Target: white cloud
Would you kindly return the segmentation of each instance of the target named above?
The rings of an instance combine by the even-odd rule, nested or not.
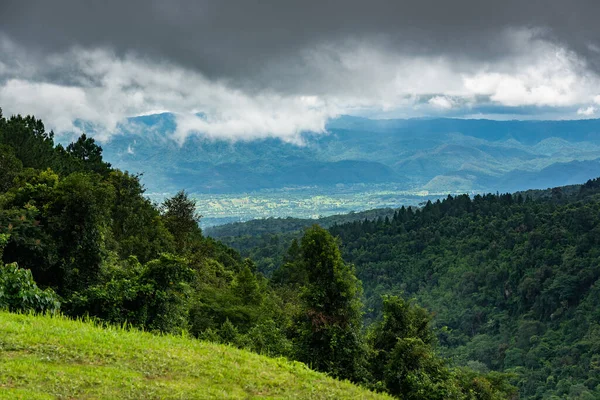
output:
[[[514,53],[493,63],[469,61],[432,55],[413,56],[399,53],[388,46],[367,41],[322,44],[302,52],[303,64],[289,70],[289,79],[296,79],[304,84],[288,90],[264,87],[248,89],[233,86],[229,81],[210,80],[199,72],[163,61],[159,62],[133,55],[118,56],[106,49],[93,50],[77,48],[45,58],[36,58],[4,39],[0,43],[0,103],[5,115],[16,113],[34,114],[58,133],[76,130],[74,120],[83,120],[95,127],[99,140],[108,139],[127,117],[163,112],[174,112],[177,125],[173,137],[182,143],[187,136],[195,134],[232,140],[247,140],[272,137],[295,143],[302,143],[302,131],[324,132],[327,119],[340,114],[352,114],[422,116],[436,108],[438,113],[476,106],[478,101],[504,106],[580,107],[578,115],[591,116],[597,108],[587,106],[591,99],[600,106],[600,79],[573,53],[555,44],[538,39],[531,31],[506,32],[508,42],[512,40]],[[426,102],[430,107],[419,107]]]
[[[428,102],[432,106],[437,108],[446,110],[450,109],[454,107],[455,103],[451,98],[444,96],[436,96],[431,98]]]
[[[586,116],[591,116],[595,114],[596,110],[597,109],[593,106],[588,106],[590,107],[583,107],[578,109],[577,111],[577,115]]]
[[[576,54],[553,44],[544,41],[529,39],[530,47],[529,51],[523,53],[520,57],[491,66],[484,66],[482,70],[473,75],[463,75],[464,87],[473,94],[489,96],[491,100],[505,106],[539,106],[562,107],[580,104],[590,95],[590,90],[600,88],[600,82],[597,76],[588,70],[584,61],[578,58]]]
[[[59,131],[65,131],[74,129],[73,121],[78,118],[89,119],[96,119],[95,112],[87,107],[86,93],[82,88],[63,86],[50,83],[40,83],[17,79],[10,79],[0,89],[0,103],[8,106],[7,111],[27,113],[34,112],[40,116],[47,117],[49,122]]]
[[[174,136],[182,142],[189,134],[202,134],[210,137],[243,140],[267,137],[279,137],[286,141],[299,142],[303,131],[324,132],[325,121],[336,114],[336,108],[330,106],[318,96],[292,95],[286,96],[267,92],[251,95],[230,87],[224,83],[209,81],[199,73],[166,63],[155,64],[133,57],[118,58],[109,52],[100,50],[90,51],[76,49],[62,57],[56,57],[51,61],[60,68],[68,66],[74,71],[71,79],[81,82],[80,86],[64,85],[20,79],[10,79],[0,86],[0,104],[5,105],[5,114],[16,113],[32,113],[46,122],[48,127],[60,132],[68,132],[76,129],[72,122],[79,118],[93,125],[100,140],[107,139],[127,117],[150,114],[158,110],[176,113],[177,128]],[[204,120],[195,115],[201,111],[207,116]]]

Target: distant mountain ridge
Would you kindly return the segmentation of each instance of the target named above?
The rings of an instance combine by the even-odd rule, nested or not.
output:
[[[175,128],[175,120],[171,113],[131,118],[124,131],[103,145],[106,159],[121,168],[144,173],[144,181],[150,191],[173,191],[184,187],[193,192],[233,193],[298,186],[326,187],[336,185],[394,183],[407,190],[426,190],[432,192],[442,192],[451,187],[453,191],[484,191],[489,190],[514,191],[534,187],[561,186],[600,175],[600,120],[544,121],[510,121],[446,119],[375,120],[345,116],[329,121],[325,135],[306,134],[303,147],[276,139],[231,142],[190,135],[182,146],[170,137]]]

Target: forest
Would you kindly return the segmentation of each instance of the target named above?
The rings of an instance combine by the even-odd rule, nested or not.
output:
[[[103,160],[102,149],[93,139],[84,134],[67,146],[55,143],[53,132],[46,131],[43,122],[34,117],[17,115],[6,118],[0,114],[0,308],[15,312],[33,312],[92,318],[105,323],[160,333],[186,333],[201,340],[228,344],[266,355],[301,361],[318,371],[405,399],[496,399],[515,398],[516,390],[510,383],[512,375],[455,365],[439,352],[438,339],[430,313],[410,299],[389,293],[374,301],[370,295],[368,304],[378,303],[380,318],[366,318],[363,288],[353,265],[343,259],[338,240],[329,231],[316,225],[306,229],[299,241],[294,242],[285,253],[285,262],[272,276],[259,270],[255,262],[217,240],[205,236],[199,226],[195,203],[183,190],[158,205],[145,198],[140,176],[121,171]]]
[[[422,208],[403,208],[365,214],[365,219],[330,219],[327,229],[301,222],[272,219],[236,225],[230,230],[241,236],[206,237],[199,227],[194,201],[183,191],[157,205],[146,199],[140,177],[116,169],[102,159],[102,148],[86,134],[66,147],[54,143],[53,135],[34,116],[0,118],[0,309],[58,313],[73,317],[90,316],[112,324],[130,326],[156,332],[187,332],[202,340],[224,343],[264,354],[302,361],[319,371],[406,399],[445,398],[501,399],[518,396],[527,399],[592,399],[600,397],[600,294],[600,178],[581,185],[512,194],[463,195],[425,204]]]
[[[0,309],[57,313],[73,317],[89,316],[111,324],[126,325],[159,333],[185,331],[202,340],[224,343],[271,356],[281,356],[307,363],[313,369],[403,398],[459,398],[592,399],[600,397],[600,288],[600,178],[581,185],[512,194],[463,195],[425,204],[422,208],[402,208],[359,220],[332,224],[326,229],[299,223],[296,231],[274,219],[234,227],[242,236],[206,237],[199,227],[195,204],[183,190],[159,205],[146,200],[139,176],[118,170],[102,160],[102,148],[86,135],[65,147],[54,143],[53,133],[32,116],[0,117]]]
[[[499,371],[511,374],[522,399],[594,399],[600,397],[600,281],[600,179],[593,179],[581,185],[508,194],[447,196],[443,201],[429,202],[421,208],[400,208],[390,217],[370,219],[334,225],[329,228],[330,233],[339,239],[343,259],[355,265],[357,276],[363,283],[365,301],[364,321],[367,325],[381,318],[386,312],[379,299],[390,294],[410,299],[434,314],[432,324],[439,343],[438,352],[457,366],[466,366],[479,371]],[[255,259],[260,270],[271,273],[274,280],[282,279],[280,265],[285,265],[287,247],[296,245],[301,232],[284,232],[279,234],[231,236],[219,239]],[[228,232],[226,227],[220,227],[220,233]]]

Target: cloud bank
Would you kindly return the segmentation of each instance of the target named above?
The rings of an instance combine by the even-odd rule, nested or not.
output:
[[[0,105],[6,114],[19,112],[34,113],[58,133],[77,130],[77,121],[85,121],[101,139],[109,139],[127,117],[165,111],[175,113],[177,128],[172,137],[182,142],[191,134],[237,141],[273,137],[301,144],[303,131],[324,132],[327,120],[341,114],[370,115],[382,117],[404,116],[477,115],[481,107],[535,108],[554,109],[556,118],[592,118],[600,101],[600,28],[593,17],[600,11],[596,1],[508,1],[494,5],[476,0],[403,2],[393,1],[294,1],[286,2],[244,1],[106,2],[84,5],[78,1],[60,0],[56,2],[6,0],[0,6]]]

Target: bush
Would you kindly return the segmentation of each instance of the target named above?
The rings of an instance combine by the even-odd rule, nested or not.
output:
[[[54,313],[58,311],[60,307],[60,303],[58,297],[52,289],[41,290],[36,284],[30,270],[18,268],[20,267],[15,263],[5,265],[0,263],[0,309],[7,309],[12,312],[21,311],[49,312]]]
[[[192,294],[191,284],[194,278],[194,271],[189,268],[184,259],[168,254],[162,254],[159,259],[150,261],[143,266],[133,256],[125,262],[106,268],[102,281],[72,295],[70,301],[70,313],[74,315],[88,314],[112,323],[121,324],[127,323],[134,326],[154,331],[177,333],[188,329],[190,301]]]

